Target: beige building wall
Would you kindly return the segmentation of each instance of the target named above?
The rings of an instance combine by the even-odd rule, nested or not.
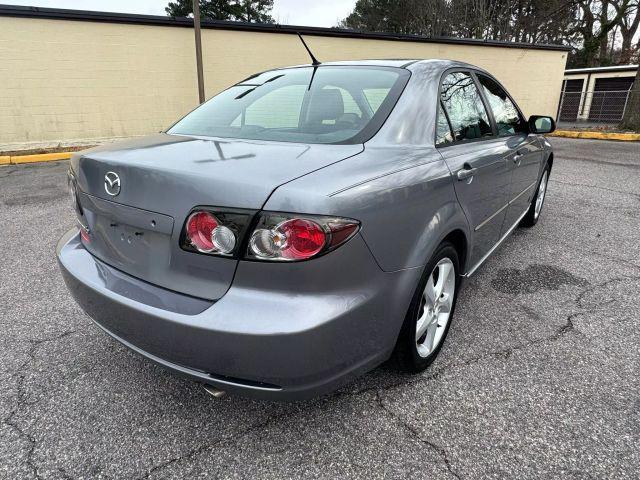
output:
[[[98,138],[142,135],[163,130],[198,104],[192,29],[180,27],[23,18],[0,17],[0,150],[7,150],[9,145],[33,142],[64,142]],[[556,114],[567,55],[565,51],[354,38],[344,38],[306,35],[307,42],[320,61],[377,58],[449,58],[473,63],[490,71],[507,87],[526,114]],[[253,73],[275,67],[305,63],[310,61],[296,36],[291,34],[209,29],[203,29],[203,44],[206,98]]]

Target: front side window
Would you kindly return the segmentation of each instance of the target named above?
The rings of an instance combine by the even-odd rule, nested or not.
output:
[[[494,135],[492,129],[487,112],[482,101],[481,95],[469,73],[459,72],[447,74],[441,85],[441,102],[448,115],[453,135],[455,141],[459,142],[473,140]]]
[[[496,81],[484,75],[478,74],[478,79],[482,87],[487,100],[493,113],[499,136],[508,136],[526,132],[526,127],[525,123],[521,118],[518,110],[505,91]]]
[[[253,76],[222,92],[189,114],[168,130],[169,134],[310,143],[359,143],[365,141],[379,129],[395,104],[410,75],[408,70],[390,67],[330,66],[285,69],[272,71]]]

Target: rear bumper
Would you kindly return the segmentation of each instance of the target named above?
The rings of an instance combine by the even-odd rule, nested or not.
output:
[[[232,285],[225,295],[215,303],[183,295],[140,281],[105,264],[94,257],[82,246],[76,229],[72,229],[58,242],[57,255],[64,279],[75,300],[100,327],[123,344],[162,366],[224,390],[261,398],[292,400],[304,399],[329,392],[355,376],[376,366],[390,355],[420,273],[420,268],[385,274],[378,268],[359,234],[335,252],[309,262],[286,264],[240,262]]]

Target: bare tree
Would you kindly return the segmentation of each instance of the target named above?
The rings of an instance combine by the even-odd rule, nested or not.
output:
[[[623,119],[620,125],[621,129],[627,129],[640,132],[640,69],[639,67],[633,85],[628,97]]]
[[[359,30],[382,31],[432,36],[448,36],[508,41],[512,42],[565,44],[574,47],[569,64],[575,67],[607,65],[621,61],[630,62],[635,53],[636,46],[632,44],[640,26],[639,0],[359,0],[351,14],[341,22],[340,26]],[[622,37],[622,49],[618,47]]]
[[[640,1],[638,0],[628,2],[625,8],[624,2],[617,0],[611,0],[612,5],[621,15],[621,20],[618,26],[622,39],[620,63],[631,63],[635,54],[637,53],[637,49],[632,46],[633,39],[640,25]]]

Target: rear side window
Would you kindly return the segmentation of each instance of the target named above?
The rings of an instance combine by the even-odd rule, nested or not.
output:
[[[470,75],[463,72],[455,72],[447,75],[444,79],[441,86],[441,102],[448,115],[453,135],[453,140],[457,142],[473,140],[493,135],[491,124],[479,91]]]
[[[519,114],[518,110],[505,91],[496,81],[484,75],[478,74],[478,79],[484,91],[485,96],[493,113],[499,136],[508,136],[526,132],[525,124]]]

